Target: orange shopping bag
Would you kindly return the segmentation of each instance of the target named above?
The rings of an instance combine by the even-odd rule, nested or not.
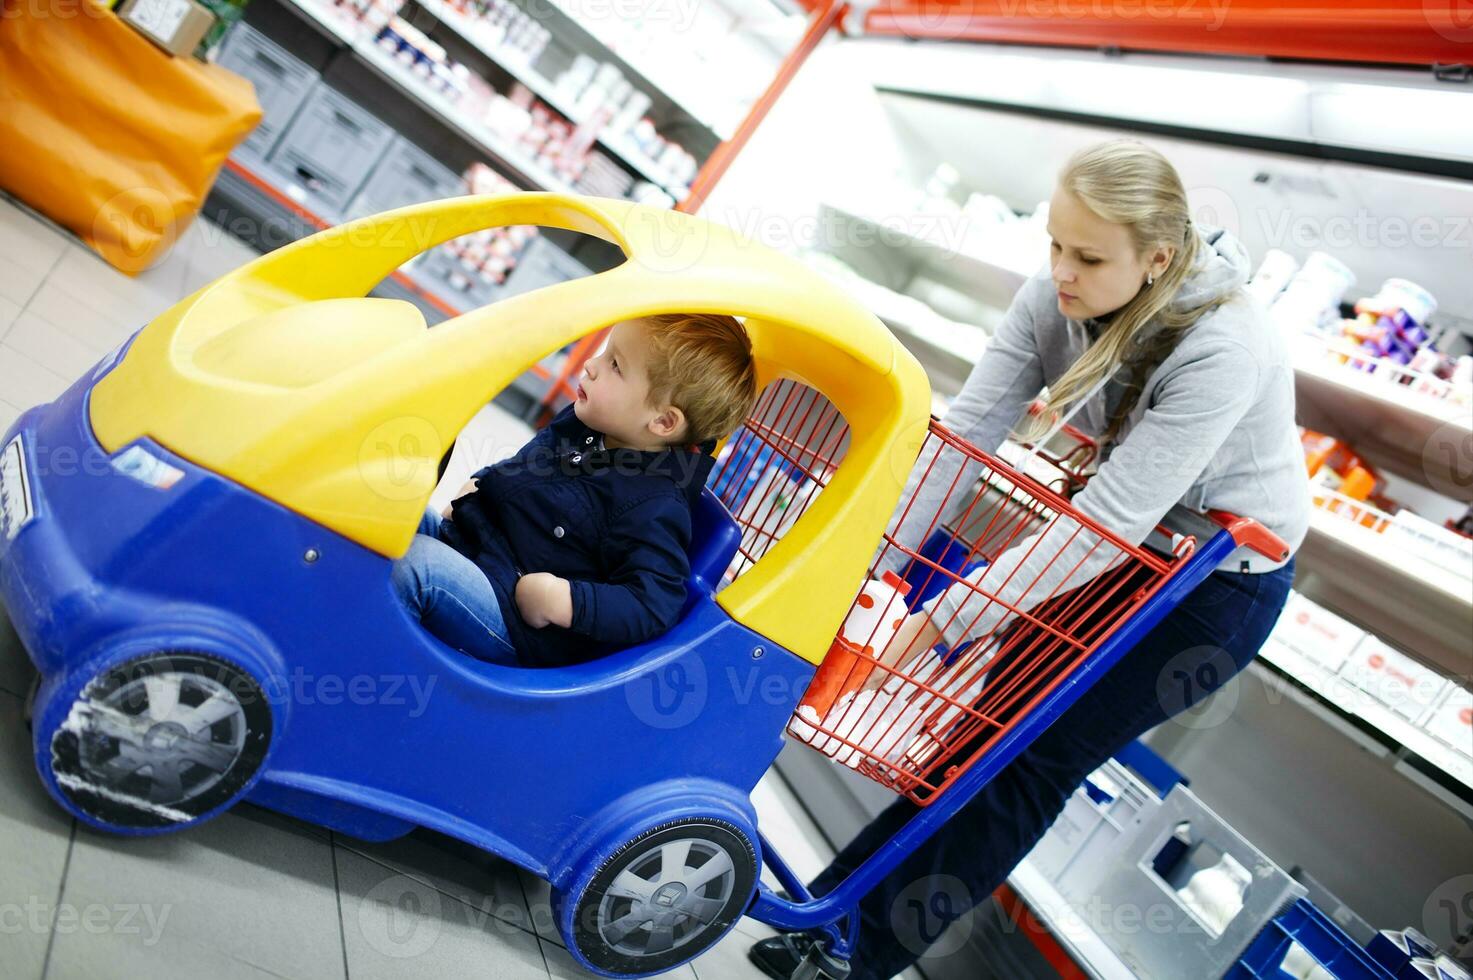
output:
[[[164,254],[194,217],[226,156],[255,126],[262,115],[250,82],[219,67],[164,53],[106,9],[87,0],[0,0],[0,187],[81,236],[113,266],[136,275]]]

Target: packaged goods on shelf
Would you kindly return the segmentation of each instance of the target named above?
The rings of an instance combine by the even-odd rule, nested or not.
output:
[[[1473,580],[1473,540],[1452,522],[1444,525],[1417,515],[1383,493],[1383,482],[1377,471],[1362,460],[1348,444],[1313,430],[1301,429],[1301,440],[1311,481],[1313,505],[1346,521],[1380,534],[1388,552],[1413,555],[1463,579]]]
[[[603,154],[592,150],[588,155],[585,169],[574,186],[579,193],[608,197],[621,198],[629,196],[635,179]]]
[[[423,32],[396,15],[379,30],[375,38],[376,43],[436,92],[457,102],[470,92],[470,72],[466,67],[450,60],[442,46],[431,40]]]
[[[1450,689],[1442,702],[1433,709],[1423,726],[1426,732],[1465,755],[1473,756],[1473,692],[1456,684],[1449,684]]]
[[[1437,299],[1422,286],[1403,278],[1387,278],[1375,294],[1356,300],[1353,318],[1341,317],[1340,307],[1356,280],[1344,264],[1323,252],[1312,253],[1300,269],[1293,255],[1270,248],[1245,290],[1270,308],[1270,316],[1277,325],[1296,338],[1295,357],[1326,362],[1404,389],[1413,401],[1422,397],[1473,406],[1473,357],[1440,352],[1433,338],[1432,319],[1437,309]]]
[[[1366,635],[1364,631],[1296,592],[1291,594],[1273,631],[1273,637],[1331,672],[1339,671],[1357,645]]]
[[[208,8],[194,0],[126,0],[118,6],[118,17],[161,49],[174,56],[187,55],[194,51],[217,24],[215,14]]]
[[[1417,723],[1428,712],[1446,687],[1447,679],[1393,648],[1373,635],[1366,635],[1359,641],[1339,672],[1358,689],[1373,697],[1410,722]]]

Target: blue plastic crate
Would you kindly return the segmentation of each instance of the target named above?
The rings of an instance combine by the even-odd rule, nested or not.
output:
[[[1262,978],[1276,980],[1287,976],[1279,966],[1295,940],[1327,971],[1339,980],[1394,980],[1393,975],[1376,962],[1349,936],[1309,901],[1301,898],[1267,925],[1252,942],[1243,956],[1225,976],[1225,980],[1242,980],[1246,978]]]

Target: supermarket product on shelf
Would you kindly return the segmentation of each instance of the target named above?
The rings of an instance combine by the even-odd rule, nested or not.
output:
[[[1372,635],[1365,635],[1347,659],[1340,673],[1358,689],[1370,695],[1412,723],[1417,723],[1427,714],[1447,684],[1446,678],[1423,666]]]
[[[1259,267],[1250,281],[1244,288],[1247,293],[1262,302],[1265,307],[1272,305],[1276,297],[1284,290],[1299,268],[1299,263],[1293,256],[1279,249],[1270,249],[1265,252]]]
[[[1296,361],[1321,359],[1375,377],[1378,381],[1407,388],[1416,394],[1473,406],[1473,357],[1439,351],[1431,320],[1437,309],[1436,297],[1413,281],[1394,277],[1384,281],[1375,294],[1355,301],[1353,318],[1343,319],[1338,311],[1355,278],[1348,268],[1324,252],[1313,252],[1296,273],[1294,256],[1271,248],[1244,291],[1270,305],[1271,320],[1297,338]]]
[[[614,64],[598,61],[588,54],[576,54],[572,65],[554,80],[555,91],[561,98],[574,107],[574,114],[587,119],[596,120],[596,131],[602,139],[623,153],[631,152],[645,158],[673,184],[689,184],[700,167],[694,157],[679,144],[661,135],[647,114],[653,103],[649,95],[636,89]]]
[[[1347,266],[1323,252],[1314,252],[1274,298],[1270,310],[1270,317],[1283,329],[1296,330],[1319,327],[1330,323],[1339,318],[1339,307],[1349,289],[1355,284],[1355,277]]]
[[[1434,708],[1423,725],[1425,732],[1465,755],[1473,756],[1473,691],[1450,682],[1449,690],[1441,703]]]
[[[551,33],[528,14],[509,0],[447,0],[445,4],[468,19],[468,30],[479,45],[494,50],[497,58],[529,65],[541,56],[551,39]]]
[[[1379,705],[1467,756],[1473,756],[1473,694],[1449,678],[1295,592],[1291,596],[1265,647],[1265,657],[1288,672],[1325,699],[1351,714],[1364,715],[1368,704]]]
[[[526,248],[540,233],[536,226],[520,225],[487,229],[452,240],[425,253],[415,265],[416,277],[456,305],[465,308],[486,304],[497,298],[499,287],[504,284]],[[464,174],[465,189],[475,195],[507,193],[516,189],[509,181],[483,163],[473,163]]]
[[[1473,539],[1450,522],[1445,526],[1417,515],[1380,493],[1382,482],[1377,472],[1361,460],[1347,444],[1312,430],[1300,429],[1311,483],[1313,505],[1349,522],[1382,535],[1388,552],[1414,555],[1461,579],[1473,580]]]
[[[216,25],[216,17],[209,9],[194,0],[125,0],[117,9],[119,18],[165,52],[175,56],[188,55],[196,49]]]
[[[1473,578],[1473,539],[1458,533],[1405,509],[1398,509],[1381,529],[1388,544],[1413,553],[1453,574],[1465,579]]]
[[[375,41],[381,48],[390,53],[433,90],[456,103],[470,92],[470,72],[465,66],[451,61],[442,46],[428,38],[424,33],[398,16],[394,16],[376,34]]]
[[[1365,632],[1342,618],[1326,610],[1297,592],[1292,591],[1281,615],[1272,632],[1274,638],[1331,672],[1338,672],[1348,659],[1358,643],[1366,636]]]
[[[1344,497],[1356,501],[1366,501],[1372,499],[1382,485],[1379,474],[1352,451],[1348,445],[1332,437],[1308,429],[1300,428],[1301,442],[1305,450],[1307,471],[1311,479],[1314,504],[1332,511],[1341,511]],[[1376,502],[1395,507],[1383,497],[1375,497]]]
[[[374,36],[378,31],[397,17],[402,5],[402,0],[332,0],[330,5],[349,19],[360,24],[368,36]]]

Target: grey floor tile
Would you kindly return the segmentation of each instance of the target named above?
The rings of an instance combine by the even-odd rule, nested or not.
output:
[[[448,897],[419,880],[396,872],[353,851],[340,847],[336,852],[341,901],[342,934],[349,976],[356,980],[458,977],[492,980],[547,980],[548,972],[536,937],[478,908]]]
[[[185,253],[186,271],[181,291],[182,296],[191,293],[206,284],[258,257],[258,251],[235,238],[226,229],[207,221],[197,221],[191,230],[197,236],[193,247]]]
[[[747,959],[747,950],[754,940],[744,932],[734,929],[710,951],[693,961],[693,968],[698,980],[758,980],[767,976]]]
[[[0,392],[4,392],[6,401],[24,408],[52,400],[65,390],[69,383],[66,379],[38,363],[33,359],[5,343],[0,343]]]
[[[151,319],[181,298],[179,277],[173,274],[155,273],[151,270],[130,278],[107,264],[101,257],[80,245],[70,244],[44,281],[47,286],[55,285],[67,290],[95,313],[113,321],[142,323]]]
[[[51,953],[48,977],[250,978],[277,977],[316,980],[344,976],[342,941],[331,846],[284,819],[254,808],[179,833],[150,838],[116,837],[78,829],[62,898],[63,907],[107,910],[109,929],[57,931]],[[131,912],[130,931],[124,929],[120,917]]]
[[[70,381],[86,372],[111,350],[111,346],[98,346],[80,341],[28,309],[18,317],[4,338],[4,344],[28,357],[48,370]]]
[[[517,867],[463,842],[425,830],[418,830],[402,838],[381,844],[365,843],[338,835],[335,839],[339,849],[351,850],[394,871],[426,883],[444,895],[483,910],[530,933],[534,929]]]
[[[564,940],[556,927],[551,902],[551,886],[546,880],[529,872],[519,870],[528,906],[538,938],[561,946]]]
[[[22,700],[8,693],[0,693],[0,909],[7,911],[0,937],[0,973],[16,980],[37,980],[41,977],[52,923],[56,912],[72,831],[72,820],[46,795],[34,766],[30,734],[20,720]]]
[[[20,415],[22,410],[18,407],[4,401],[0,401],[0,431],[5,430]]]
[[[48,280],[40,286],[27,308],[27,312],[34,313],[86,346],[95,349],[110,351],[129,336],[146,321],[135,318],[128,310],[98,311],[78,297],[71,283]]]
[[[22,311],[21,305],[0,295],[0,340],[4,339],[11,326]]]
[[[561,946],[544,941],[542,947],[546,959],[549,972],[553,980],[591,980],[599,975],[586,970],[576,963],[571,954]],[[687,964],[661,975],[662,980],[667,977],[671,980],[696,980],[696,975],[691,965]]]
[[[35,670],[26,652],[12,626],[4,607],[0,605],[0,690],[22,698],[28,693],[31,681],[35,675]]]
[[[0,278],[0,296],[21,305],[26,303],[69,245],[67,236],[5,199],[0,199],[0,266],[6,270]]]

